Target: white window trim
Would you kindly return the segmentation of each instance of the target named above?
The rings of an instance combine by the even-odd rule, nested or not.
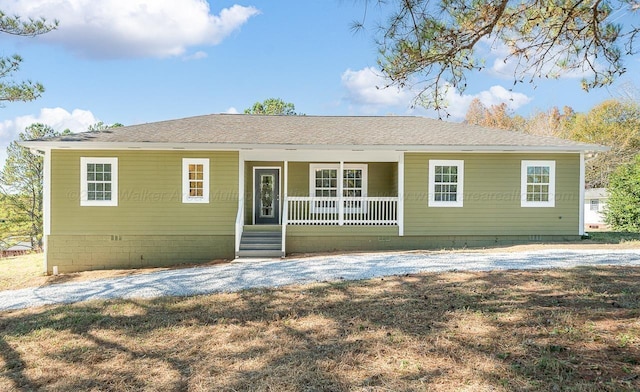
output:
[[[343,197],[341,193],[343,190],[344,173],[340,173],[340,164],[309,164],[309,196],[313,198],[316,190],[315,183],[315,171],[321,169],[335,169],[338,174],[337,181],[336,200]],[[368,164],[343,164],[343,170],[356,169],[362,170],[362,199],[366,199],[368,186]],[[311,203],[312,213],[338,213],[338,206],[331,208],[316,207],[315,203]],[[366,203],[362,202],[362,208],[345,208],[344,213],[361,213],[366,212]]]
[[[523,160],[521,164],[521,207],[555,207],[555,185],[556,181],[555,172],[555,161],[539,160]],[[549,166],[549,201],[527,201],[527,168],[531,166]]]
[[[80,157],[80,171],[81,175],[80,186],[80,206],[118,206],[118,158],[92,157]],[[111,164],[112,171],[111,174],[111,193],[112,197],[111,200],[88,200],[88,192],[87,169],[87,164]]]
[[[429,170],[428,193],[428,207],[463,207],[464,183],[464,160],[429,160]],[[457,195],[456,201],[435,201],[435,166],[456,166],[458,170]]]
[[[182,158],[182,203],[209,203],[210,185],[210,177],[209,173],[210,167],[209,158]],[[189,175],[189,164],[198,164],[203,165],[203,196],[190,196]]]

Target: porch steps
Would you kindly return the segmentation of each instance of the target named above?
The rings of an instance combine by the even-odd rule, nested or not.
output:
[[[282,237],[281,226],[277,225],[257,225],[255,226],[245,226],[241,239],[240,248],[236,255],[237,258],[272,257],[283,257],[284,255],[281,249]]]

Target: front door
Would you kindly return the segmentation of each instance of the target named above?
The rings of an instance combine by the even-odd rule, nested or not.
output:
[[[266,169],[255,169],[254,182],[254,214],[255,224],[279,224],[280,220],[279,209],[280,202],[279,195],[279,168],[268,168]]]

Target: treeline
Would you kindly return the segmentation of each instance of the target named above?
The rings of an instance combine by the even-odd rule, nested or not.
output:
[[[608,187],[610,177],[617,168],[633,162],[634,158],[640,151],[640,104],[632,100],[610,100],[600,103],[585,113],[577,113],[568,105],[561,109],[554,107],[546,111],[539,111],[528,117],[510,114],[506,104],[497,105],[486,107],[476,98],[471,104],[466,114],[465,121],[472,124],[501,129],[518,131],[541,136],[552,136],[581,142],[605,145],[611,149],[606,152],[601,152],[594,156],[587,156],[585,179],[587,188]]]

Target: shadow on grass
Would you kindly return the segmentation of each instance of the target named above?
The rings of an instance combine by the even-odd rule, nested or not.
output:
[[[118,390],[331,391],[498,390],[629,391],[640,390],[640,350],[640,268],[621,267],[541,271],[469,272],[412,275],[355,282],[342,282],[276,289],[255,289],[236,293],[184,298],[167,297],[153,300],[114,300],[0,314],[0,390]]]
[[[640,233],[619,232],[605,231],[595,231],[591,232],[588,232],[589,237],[585,242],[590,242],[602,244],[619,244],[630,241],[640,241]]]

